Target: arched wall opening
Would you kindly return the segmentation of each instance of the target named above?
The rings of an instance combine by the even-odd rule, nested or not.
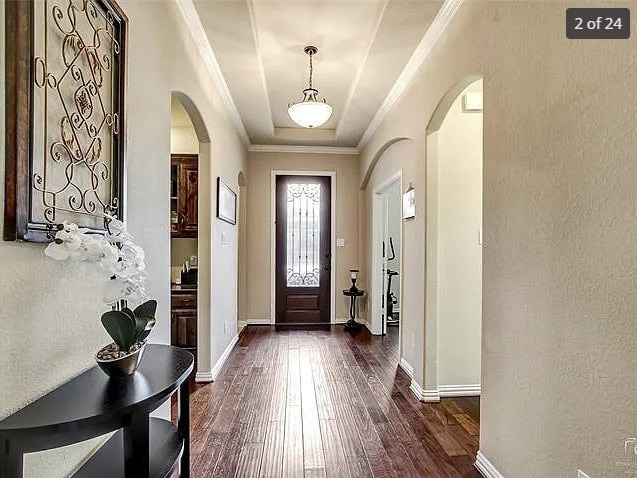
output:
[[[414,227],[411,220],[404,221],[402,217],[402,196],[408,183],[413,177],[414,171],[410,169],[405,170],[403,160],[413,153],[414,144],[410,137],[396,137],[385,142],[375,154],[372,162],[361,183],[362,202],[367,206],[361,213],[364,218],[360,237],[363,245],[361,262],[363,275],[362,288],[366,289],[366,296],[362,309],[367,327],[373,335],[388,334],[389,344],[396,340],[396,355],[390,359],[396,364],[404,362],[405,346],[410,347],[413,341],[404,339],[413,335],[417,314],[410,313],[413,309],[410,299],[414,296],[403,288],[406,281],[413,281],[413,277],[406,277],[407,270],[404,266],[410,260],[413,249],[406,248],[404,228]],[[387,269],[397,272],[389,283]],[[391,312],[396,320],[390,325],[386,319]],[[390,311],[388,305],[388,295],[395,300]],[[394,245],[394,254],[391,249],[390,236]],[[383,242],[385,251],[383,255]]]
[[[172,119],[171,124],[171,154],[197,154],[197,207],[196,260],[197,264],[196,341],[196,354],[197,358],[196,377],[198,381],[210,381],[206,378],[211,375],[212,362],[211,339],[211,255],[212,208],[211,153],[210,136],[200,112],[192,100],[184,92],[172,91],[171,96]],[[173,269],[171,273],[171,282],[175,279],[177,272]],[[171,257],[171,266],[176,267],[173,263],[176,258]],[[171,256],[173,255],[173,247],[171,247]]]
[[[425,401],[437,401],[446,396],[474,396],[480,394],[481,386],[482,267],[482,180],[483,146],[482,79],[478,76],[469,76],[452,87],[442,99],[434,112],[426,129],[426,177],[425,342],[424,393]]]

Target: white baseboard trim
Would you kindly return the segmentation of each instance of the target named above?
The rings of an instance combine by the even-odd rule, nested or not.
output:
[[[484,478],[505,478],[486,457],[479,451],[478,451],[475,464],[474,463],[475,468],[479,471]]]
[[[239,339],[239,334],[236,334],[230,342],[210,372],[211,380],[209,381],[214,381],[222,368]]]
[[[336,318],[333,324],[342,324],[346,323],[349,319],[349,317],[347,318]]]
[[[213,382],[213,377],[211,372],[203,372],[197,371],[195,377],[195,381],[199,383]]]
[[[416,397],[418,400],[422,401],[422,389],[418,383],[412,378],[409,388]]]
[[[438,388],[441,397],[452,397],[475,396],[480,396],[481,392],[481,384],[471,384],[469,385],[439,385]]]
[[[441,397],[440,393],[438,389],[434,389],[432,390],[422,390],[422,396],[421,401],[429,403],[436,403],[440,402],[441,398]]]
[[[440,402],[440,394],[437,389],[433,390],[425,390],[412,378],[410,389],[414,394],[420,401],[428,403],[435,402]]]
[[[238,328],[242,329],[243,328],[247,325],[247,321],[245,320],[240,320],[237,322]]]
[[[400,368],[410,377],[408,378],[413,378],[413,367],[403,358],[401,358],[399,364]]]
[[[266,318],[262,319],[246,319],[246,325],[271,325],[271,322],[269,318]]]

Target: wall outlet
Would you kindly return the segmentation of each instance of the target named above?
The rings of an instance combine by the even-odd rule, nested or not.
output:
[[[592,478],[581,470],[578,470],[578,477],[576,478]]]
[[[336,246],[339,247],[345,247],[346,243],[345,239],[343,238],[337,238],[336,242]]]

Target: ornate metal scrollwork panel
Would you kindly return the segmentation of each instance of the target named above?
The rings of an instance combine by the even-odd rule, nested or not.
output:
[[[40,241],[46,240],[52,225],[65,221],[73,222],[94,230],[102,230],[104,213],[122,215],[123,205],[121,201],[124,145],[123,132],[125,44],[126,19],[119,8],[109,0],[36,0],[30,3],[28,40],[31,46],[29,124],[29,151],[20,151],[20,144],[16,145],[16,161],[28,160],[28,179],[16,177],[18,189],[27,185],[26,200],[21,203],[19,193],[15,207],[26,207],[27,211],[17,211],[16,239]],[[8,7],[8,15],[26,15],[24,8]],[[12,33],[7,27],[7,43]],[[26,219],[26,224],[21,224],[20,218]]]

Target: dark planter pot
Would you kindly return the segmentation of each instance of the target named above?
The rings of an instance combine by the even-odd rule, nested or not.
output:
[[[140,363],[146,345],[146,341],[142,346],[134,352],[122,357],[114,359],[104,360],[98,358],[99,353],[106,348],[111,346],[111,344],[104,347],[96,354],[95,359],[100,368],[111,378],[119,378],[131,376],[137,369]]]

